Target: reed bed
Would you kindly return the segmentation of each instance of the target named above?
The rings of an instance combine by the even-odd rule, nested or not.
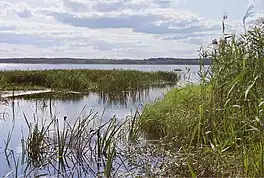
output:
[[[84,92],[94,91],[95,92],[108,92],[117,93],[123,91],[133,90],[135,91],[155,84],[170,83],[176,83],[179,79],[179,75],[174,72],[165,72],[161,71],[155,72],[144,72],[132,70],[96,70],[77,69],[73,70],[60,70],[28,71],[0,71],[0,88],[3,90],[19,90],[38,89],[49,88],[57,90],[75,91]]]
[[[16,177],[20,176],[27,177],[55,176],[60,177],[97,177],[95,176],[113,177],[117,176],[130,177],[135,166],[128,164],[129,155],[123,150],[127,145],[135,134],[134,127],[131,123],[132,119],[128,118],[123,121],[119,121],[114,117],[105,122],[98,123],[99,118],[98,113],[91,111],[84,117],[80,114],[74,122],[68,122],[66,116],[60,119],[55,117],[49,121],[44,122],[36,118],[29,120],[25,114],[24,119],[28,127],[21,138],[22,152],[18,157],[15,152],[9,145],[12,138],[13,128],[9,133],[5,141],[6,145],[5,150],[6,159],[11,171],[5,177],[11,176]],[[137,112],[133,118],[136,119]]]
[[[144,110],[139,120],[138,125],[142,133],[149,139],[158,139],[160,142],[167,143],[162,147],[168,150],[172,156],[177,159],[169,164],[164,172],[169,172],[169,176],[216,177],[264,177],[264,171],[263,143],[264,139],[263,131],[264,83],[264,22],[262,18],[255,26],[250,28],[243,34],[224,34],[222,38],[213,42],[217,47],[210,51],[206,50],[201,53],[202,58],[211,58],[212,64],[208,70],[204,70],[204,66],[201,65],[201,85],[190,85],[184,88],[175,89],[168,93],[164,99],[148,106]],[[225,17],[223,20],[223,32],[225,32]],[[244,18],[244,23],[250,12],[249,10]]]

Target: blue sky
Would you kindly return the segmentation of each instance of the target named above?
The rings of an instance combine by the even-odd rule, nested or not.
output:
[[[254,14],[249,20],[264,16],[264,0],[224,0],[220,1],[206,0],[26,0],[22,1],[18,0],[10,0],[6,1],[0,1],[0,57],[73,57],[96,58],[134,58],[163,57],[197,57],[197,51],[201,46],[205,46],[210,43],[212,39],[219,37],[221,32],[221,17],[226,11],[228,16],[227,22],[228,26],[227,30],[231,33],[241,30],[243,16],[250,4],[254,5]]]

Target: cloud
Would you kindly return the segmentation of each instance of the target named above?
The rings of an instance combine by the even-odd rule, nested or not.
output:
[[[63,3],[64,7],[65,7],[69,9],[74,12],[83,11],[87,10],[88,7],[84,3],[72,0],[63,0]]]
[[[106,2],[101,1],[97,1],[97,2],[93,4],[92,8],[96,10],[97,11],[101,12],[105,12],[118,11],[116,10],[122,9],[126,7],[126,4],[125,3],[123,4],[117,1],[107,1],[109,2],[105,1]]]
[[[148,34],[160,35],[167,34],[190,34],[201,31],[216,31],[220,29],[219,24],[209,24],[198,16],[190,12],[171,8],[169,4],[173,3],[175,4],[184,2],[181,0],[172,1],[168,0],[106,0],[92,0],[88,1],[80,0],[62,0],[64,5],[67,9],[61,10],[42,9],[42,13],[48,16],[54,17],[57,21],[66,24],[68,24],[74,27],[84,27],[90,29],[116,29],[121,28],[130,29],[134,32]],[[70,8],[71,11],[66,10]]]
[[[10,4],[10,3],[5,1],[1,1],[0,4],[0,8],[5,8],[11,5]]]
[[[19,17],[24,18],[28,18],[33,16],[31,9],[31,8],[27,3],[21,2],[17,4],[16,4],[14,8],[12,9]]]
[[[171,4],[181,4],[186,0],[88,0],[90,1],[82,0],[61,0],[65,7],[71,9],[76,12],[78,11],[81,12],[95,11],[102,12],[106,12],[117,11],[127,9],[139,10],[151,8],[155,8],[162,7],[160,8],[170,7]]]
[[[169,40],[180,41],[184,43],[198,45],[196,46],[206,45],[213,39],[217,36],[217,33],[209,32],[198,32],[200,33],[195,33],[183,35],[177,35],[169,36],[162,38],[165,40]]]
[[[67,24],[77,27],[84,27],[94,29],[103,29],[122,28],[126,28],[131,29],[135,32],[149,34],[190,34],[195,32],[204,31],[214,31],[219,29],[219,25],[211,24],[207,24],[202,21],[197,17],[191,14],[183,12],[175,13],[166,13],[162,14],[161,12],[155,13],[155,10],[138,13],[128,11],[107,13],[99,14],[101,13],[96,13],[88,15],[84,15],[66,12],[62,13],[56,12],[46,12],[47,15],[52,16],[58,21]],[[156,9],[157,11],[161,11],[161,9]]]
[[[17,28],[15,27],[10,25],[0,24],[0,32],[3,31],[15,30]]]
[[[55,39],[49,38],[42,36],[35,34],[37,35],[31,34],[18,34],[10,32],[0,32],[0,43],[17,44],[21,44],[32,45],[42,47],[50,47],[60,44]]]
[[[0,53],[0,56],[49,56],[54,57],[58,56],[73,57],[93,57],[98,58],[102,57],[113,58],[143,58],[160,56],[183,57],[197,57],[196,51],[200,47],[201,43],[205,43],[219,34],[221,30],[221,25],[218,19],[214,20],[209,16],[202,16],[207,9],[202,9],[199,3],[193,0],[46,0],[42,1],[28,0],[10,0],[7,2],[0,2],[0,45],[0,50],[5,52]],[[184,3],[187,1],[190,2],[187,8]],[[247,5],[247,0],[245,0],[243,8]]]
[[[24,18],[29,18],[33,16],[32,10],[30,6],[26,3],[24,2],[20,2],[16,4],[12,4],[7,2],[4,2],[0,3],[0,8],[2,12],[3,15],[8,17],[12,15],[16,15],[17,17]]]

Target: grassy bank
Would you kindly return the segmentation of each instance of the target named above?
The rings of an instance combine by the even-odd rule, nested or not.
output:
[[[91,91],[116,92],[131,90],[138,90],[149,86],[154,84],[176,82],[179,80],[179,75],[175,73],[171,72],[145,72],[130,70],[89,70],[80,69],[76,70],[61,70],[29,71],[0,71],[0,86],[1,90],[18,90],[39,89],[48,88],[60,90],[67,90],[85,92]]]
[[[264,137],[263,133],[264,125],[264,50],[264,27],[262,22],[244,34],[225,36],[216,42],[217,49],[210,52],[206,51],[202,56],[212,58],[212,64],[208,74],[201,71],[202,81],[199,86],[188,86],[182,89],[175,89],[167,94],[164,99],[146,107],[139,121],[138,125],[142,132],[149,138],[159,139],[162,142],[166,142],[165,146],[176,159],[175,164],[167,166],[171,177],[172,175],[185,176],[214,176],[218,177],[227,176],[235,176],[264,177]]]
[[[145,107],[143,112],[140,118],[140,125],[141,127],[147,135],[146,136],[150,139],[156,139],[165,138],[171,141],[176,135],[180,139],[185,138],[184,140],[180,140],[187,143],[190,142],[189,136],[192,132],[193,125],[190,127],[184,127],[193,123],[198,118],[196,118],[199,114],[199,110],[198,106],[204,103],[208,97],[207,94],[203,96],[201,87],[197,85],[192,85],[182,88],[175,88],[166,94],[163,99]]]

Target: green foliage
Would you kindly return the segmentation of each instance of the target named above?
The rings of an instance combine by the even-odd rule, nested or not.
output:
[[[164,72],[160,71],[156,72],[143,72],[131,70],[90,70],[81,69],[77,70],[55,70],[33,71],[0,71],[0,86],[2,90],[10,90],[31,89],[50,88],[60,90],[67,90],[84,92],[91,91],[117,92],[130,90],[134,90],[136,91],[140,89],[153,84],[165,82],[168,83],[176,83],[179,79],[179,75],[173,72]]]
[[[167,143],[165,146],[183,162],[182,166],[178,161],[178,167],[171,170],[171,175],[192,176],[248,176],[252,177],[264,175],[263,149],[263,143],[264,115],[263,111],[264,95],[264,30],[263,26],[252,27],[245,34],[239,35],[225,35],[218,43],[218,48],[209,55],[212,61],[210,68],[206,73],[203,72],[204,68],[201,64],[202,81],[200,85],[194,86],[190,86],[180,89],[175,89],[168,93],[164,99],[146,107],[139,121],[139,126],[142,132],[149,138],[161,139]],[[209,52],[201,56],[208,57]]]
[[[179,89],[176,88],[166,94],[163,100],[158,101],[155,103],[145,107],[141,116],[140,122],[140,126],[144,131],[150,139],[157,139],[165,137],[170,140],[177,135],[181,139],[186,137],[193,130],[189,130],[193,127],[183,127],[183,126],[192,124],[194,120],[197,120],[198,110],[199,105],[203,103],[204,98],[200,97],[201,89],[199,86],[187,86],[187,87]],[[185,138],[183,141],[187,143],[188,142]],[[189,112],[185,115],[187,109]]]
[[[25,138],[22,136],[21,142],[23,146],[22,161],[17,160],[13,150],[9,148],[9,143],[11,140],[13,130],[9,133],[5,142],[6,146],[5,150],[6,160],[11,170],[13,170],[9,173],[14,175],[14,177],[18,177],[18,169],[23,172],[23,177],[41,177],[42,173],[37,176],[35,175],[34,171],[39,170],[47,170],[51,171],[47,175],[56,175],[60,177],[82,177],[101,175],[105,177],[113,177],[128,173],[135,168],[133,167],[127,168],[123,171],[121,170],[123,165],[128,165],[127,161],[121,156],[126,153],[118,148],[121,146],[126,146],[130,139],[130,134],[133,134],[131,128],[135,129],[130,123],[128,118],[122,121],[118,121],[116,117],[110,118],[106,123],[98,123],[99,118],[97,114],[91,110],[84,118],[80,115],[72,123],[68,122],[66,117],[62,120],[55,117],[51,120],[43,120],[36,118],[31,121],[24,115],[25,121],[28,127],[28,134]],[[12,165],[13,163],[15,166],[15,170]]]

